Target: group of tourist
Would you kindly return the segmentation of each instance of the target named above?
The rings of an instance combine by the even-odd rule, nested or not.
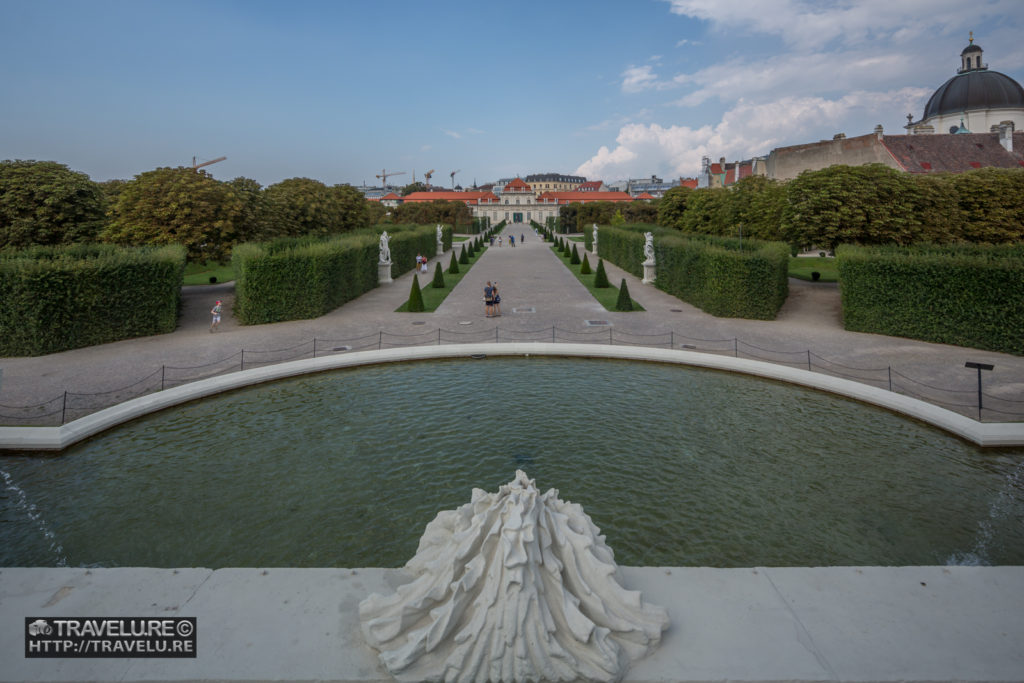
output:
[[[501,235],[495,236],[493,235],[489,237],[490,246],[495,246],[496,242],[498,247],[502,247],[503,236]],[[509,235],[508,239],[509,241],[509,245],[514,248],[516,245],[515,235]],[[525,243],[525,236],[521,233],[519,242],[521,244]]]
[[[499,293],[497,281],[487,281],[484,291],[485,317],[497,317],[501,316],[501,311],[500,306],[501,302],[501,298]]]
[[[427,257],[421,254],[417,254],[416,259],[416,271],[426,274],[428,271],[427,265],[428,259]]]

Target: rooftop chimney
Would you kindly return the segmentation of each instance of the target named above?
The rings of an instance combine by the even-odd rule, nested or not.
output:
[[[1000,123],[999,128],[999,143],[1009,152],[1013,152],[1013,143],[1014,123],[1011,121],[1005,121]]]

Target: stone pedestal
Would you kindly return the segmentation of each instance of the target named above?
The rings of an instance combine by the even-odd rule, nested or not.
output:
[[[391,275],[392,265],[392,261],[378,264],[378,278],[379,284],[385,284],[393,282]]]
[[[443,256],[444,252],[444,247],[442,242],[438,241],[437,243],[436,256],[441,257],[439,256]]]
[[[656,277],[656,268],[654,262],[646,261],[642,264],[644,272],[642,282],[644,284],[654,284]]]

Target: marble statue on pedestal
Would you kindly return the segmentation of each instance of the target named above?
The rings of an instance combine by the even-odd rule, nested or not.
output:
[[[653,232],[645,232],[644,255],[645,259],[642,264],[643,268],[643,275],[642,284],[651,284],[655,282],[656,278],[656,263],[653,239]]]
[[[387,284],[393,282],[391,275],[392,264],[389,243],[390,237],[385,230],[380,236],[379,245],[378,276],[378,284]]]
[[[492,494],[474,488],[471,502],[454,510],[442,511],[427,526],[416,553],[404,568],[416,577],[389,596],[372,594],[359,605],[363,635],[398,681],[487,682],[621,680],[632,661],[653,652],[669,622],[666,609],[646,602],[638,592],[625,590],[611,549],[580,505],[561,501],[555,488],[541,494],[525,473],[517,470],[515,479]]]

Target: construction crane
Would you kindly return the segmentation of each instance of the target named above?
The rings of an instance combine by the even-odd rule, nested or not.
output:
[[[456,170],[451,172],[450,175],[452,187],[453,191],[455,186],[454,179],[455,175],[461,171],[461,168],[460,170]]]
[[[382,194],[387,192],[387,178],[393,176],[402,175],[406,172],[397,172],[387,173],[386,169],[382,169],[382,173],[376,175],[376,178],[382,179]]]
[[[192,169],[195,171],[200,168],[214,164],[227,159],[226,155],[207,161],[201,163],[197,163],[197,159],[194,155],[192,158]]]
[[[424,174],[425,183],[428,190],[430,189],[431,185],[431,178],[435,170],[432,169]]]

